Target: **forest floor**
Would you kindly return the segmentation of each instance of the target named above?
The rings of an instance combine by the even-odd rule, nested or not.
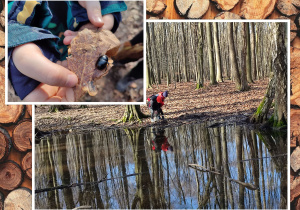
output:
[[[151,88],[147,90],[147,97],[158,92],[168,90],[170,96],[166,98],[163,110],[165,115],[166,121],[159,121],[151,124],[150,117],[141,120],[143,122],[131,122],[125,123],[119,122],[122,117],[125,110],[125,105],[89,105],[88,108],[79,108],[79,105],[75,105],[69,106],[69,109],[52,113],[48,112],[50,106],[37,106],[35,113],[35,122],[36,128],[42,131],[69,130],[79,130],[86,129],[90,130],[102,128],[111,129],[129,127],[142,127],[155,126],[164,127],[177,126],[183,124],[198,123],[206,121],[219,121],[223,120],[228,124],[235,123],[240,124],[247,123],[247,121],[256,110],[260,103],[265,93],[268,83],[268,79],[257,81],[249,86],[251,87],[249,91],[242,92],[235,90],[235,84],[227,79],[225,82],[214,85],[205,84],[204,88],[196,90],[194,82],[182,83],[177,83],[175,88],[174,83],[169,86],[164,84],[157,86],[155,85]],[[141,111],[149,116],[149,111],[146,105],[141,105]]]

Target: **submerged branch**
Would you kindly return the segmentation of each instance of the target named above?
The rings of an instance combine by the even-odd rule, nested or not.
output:
[[[203,172],[207,172],[223,176],[228,179],[228,180],[239,184],[249,189],[250,190],[257,190],[258,188],[258,187],[252,184],[243,182],[238,180],[233,179],[229,177],[222,173],[216,171],[210,170],[202,166],[195,164],[189,164],[188,166],[196,170]],[[199,167],[203,169],[199,169],[196,167]]]
[[[68,188],[73,187],[84,185],[89,185],[89,184],[91,185],[100,183],[105,181],[109,181],[110,180],[123,178],[132,176],[136,176],[141,174],[143,173],[133,173],[135,174],[131,174],[119,177],[104,179],[97,181],[91,182],[77,183],[73,183],[69,185],[62,185],[55,187],[40,189],[35,190],[35,193],[38,193],[52,191],[60,189]]]

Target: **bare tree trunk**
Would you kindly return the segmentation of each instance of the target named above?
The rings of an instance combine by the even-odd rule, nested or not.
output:
[[[235,49],[234,45],[233,32],[233,23],[229,22],[227,27],[228,33],[229,50],[230,60],[232,68],[232,72],[236,86],[236,89],[240,90],[241,88],[241,81],[239,72],[237,67],[237,63]]]
[[[206,24],[206,32],[208,43],[208,57],[209,61],[210,75],[210,84],[212,85],[217,84],[216,79],[214,67],[213,51],[212,38],[210,23],[208,22],[204,23]]]
[[[274,115],[274,119],[273,126],[278,127],[280,127],[287,124],[287,60],[285,43],[286,41],[285,31],[286,23],[273,23],[276,25],[275,28],[277,50],[276,51],[276,56],[274,61],[275,85],[275,100]]]
[[[213,30],[214,36],[213,34],[214,44],[215,51],[216,61],[217,77],[217,79],[216,77],[217,82],[223,82],[221,66],[220,53],[219,47],[218,32],[218,27],[216,22],[211,23],[213,24]]]
[[[254,79],[255,81],[257,78],[256,61],[256,53],[255,42],[256,44],[255,35],[255,27],[253,22],[251,22],[250,25],[251,32],[250,33],[251,50],[251,63],[252,71]]]
[[[121,120],[122,122],[137,121],[141,121],[142,118],[146,118],[147,116],[141,112],[140,107],[140,105],[126,105],[125,111],[123,116]]]
[[[249,88],[247,81],[247,77],[246,62],[246,50],[247,46],[246,35],[246,23],[241,23],[242,25],[242,37],[243,37],[242,41],[243,45],[242,44],[241,67],[241,80],[242,86],[240,90],[242,91],[246,91],[250,89]]]
[[[246,24],[245,28],[246,26],[246,38],[247,48],[246,59],[246,63],[247,79],[248,83],[253,83],[251,69],[251,60],[255,58],[253,57],[252,59],[251,57],[250,40],[250,32],[249,23],[244,23]]]

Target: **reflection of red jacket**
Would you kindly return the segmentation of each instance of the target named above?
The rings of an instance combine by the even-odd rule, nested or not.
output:
[[[170,145],[169,142],[168,142],[166,137],[165,136],[161,145],[161,150],[166,151],[167,151]],[[152,150],[155,150],[155,142],[153,141],[151,142],[153,143]],[[159,146],[159,144],[157,144],[158,143],[160,142],[156,142],[156,143],[156,145]]]

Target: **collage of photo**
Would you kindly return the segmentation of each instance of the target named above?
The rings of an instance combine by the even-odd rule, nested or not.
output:
[[[0,210],[65,209],[277,209],[300,210],[300,0],[109,0],[74,1],[0,1]]]

